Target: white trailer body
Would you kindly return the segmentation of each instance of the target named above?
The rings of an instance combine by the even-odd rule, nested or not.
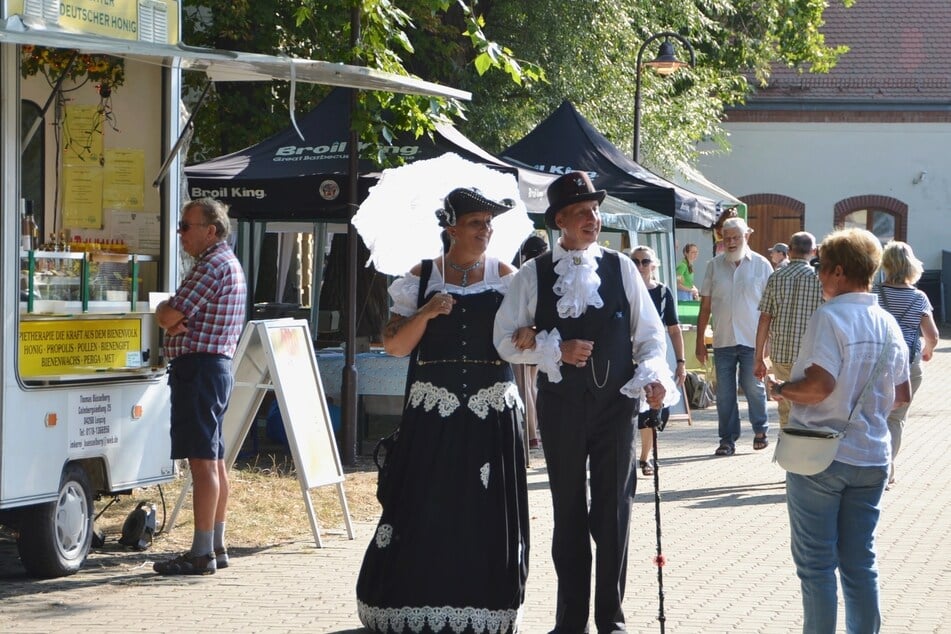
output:
[[[0,369],[0,521],[17,529],[20,556],[30,575],[59,576],[77,572],[89,552],[95,498],[167,481],[175,475],[169,440],[169,397],[160,334],[149,306],[149,292],[173,292],[182,274],[176,228],[183,193],[178,146],[182,126],[181,71],[202,71],[211,79],[260,81],[278,79],[467,99],[469,94],[419,80],[346,65],[235,52],[199,50],[180,45],[181,9],[177,0],[0,0],[0,302],[3,310]],[[48,64],[49,81],[39,72],[28,73],[24,60],[38,46],[59,58],[70,51],[123,58],[124,83],[105,92],[93,82],[66,79],[57,96],[55,61]],[[33,216],[44,235],[31,236],[23,213],[28,199],[34,201]]]

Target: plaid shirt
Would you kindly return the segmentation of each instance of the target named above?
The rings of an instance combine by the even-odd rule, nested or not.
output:
[[[810,318],[822,301],[822,289],[815,270],[803,259],[793,259],[787,265],[776,270],[769,278],[758,307],[759,311],[772,317],[769,332],[769,358],[776,363],[793,364],[799,355],[800,344]]]
[[[239,261],[225,241],[219,241],[203,252],[167,305],[183,313],[188,330],[184,334],[165,337],[165,357],[170,361],[182,355],[192,353],[207,353],[233,357],[244,324],[247,292],[244,274]]]

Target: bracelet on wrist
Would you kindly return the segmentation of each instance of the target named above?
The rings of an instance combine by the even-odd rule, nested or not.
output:
[[[676,363],[679,364],[685,364],[685,359],[678,358],[677,360],[676,358]]]

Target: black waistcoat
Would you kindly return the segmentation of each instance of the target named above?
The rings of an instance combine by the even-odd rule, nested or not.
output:
[[[598,264],[597,273],[601,281],[598,292],[604,304],[601,308],[587,307],[583,315],[577,318],[560,318],[557,313],[556,303],[558,299],[553,290],[557,276],[554,271],[552,252],[536,257],[538,293],[535,317],[535,324],[538,330],[558,329],[562,340],[583,339],[594,342],[593,354],[583,369],[567,364],[561,365],[562,382],[552,384],[545,373],[538,373],[538,390],[557,390],[565,392],[589,390],[598,398],[616,397],[620,388],[634,375],[630,326],[630,306],[623,287],[618,253],[604,250]]]

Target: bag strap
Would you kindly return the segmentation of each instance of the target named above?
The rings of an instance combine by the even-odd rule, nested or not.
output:
[[[869,378],[851,411],[848,420],[851,421],[861,405],[865,400],[874,382],[880,374],[884,363],[887,351],[891,343],[891,331],[886,329],[886,335],[882,350],[878,358]]]
[[[430,259],[421,261],[421,267],[419,279],[419,285],[417,297],[417,309],[421,308],[426,299],[426,291],[433,269],[434,261]],[[404,391],[404,408],[409,399],[409,393],[411,386],[414,381],[415,368],[419,353],[419,345],[415,346],[410,355]]]

